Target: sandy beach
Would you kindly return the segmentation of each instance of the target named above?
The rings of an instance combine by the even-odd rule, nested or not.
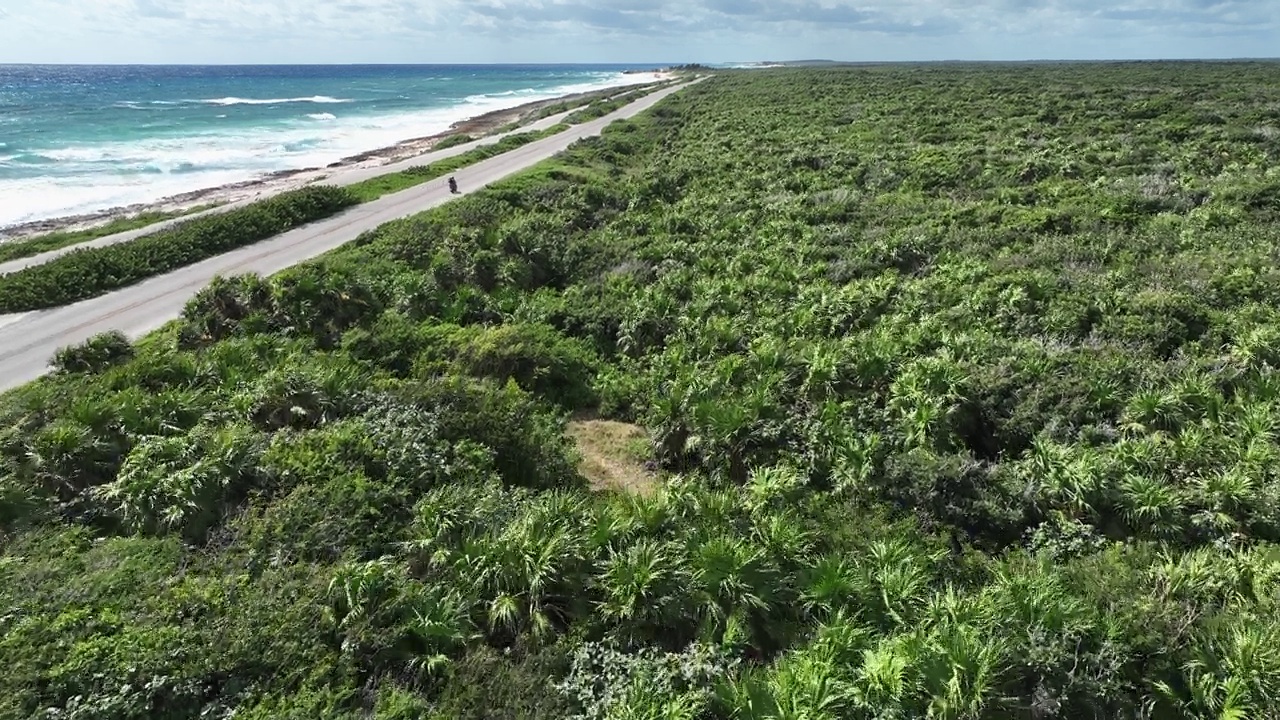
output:
[[[610,97],[632,91],[644,85],[672,80],[675,76],[665,70],[639,73],[633,72],[636,83],[530,102],[489,112],[455,123],[446,131],[430,135],[406,139],[389,146],[371,149],[342,159],[323,167],[307,167],[281,171],[246,180],[159,198],[155,201],[111,208],[97,212],[38,220],[0,228],[0,243],[52,232],[86,229],[145,212],[181,213],[200,207],[225,204],[278,193],[335,177],[344,171],[363,170],[404,161],[429,152],[444,139],[459,134],[482,137],[514,124],[525,125],[536,120],[544,109],[566,102],[581,102]]]

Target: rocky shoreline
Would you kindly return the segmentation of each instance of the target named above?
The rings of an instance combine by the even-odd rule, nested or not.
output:
[[[620,86],[530,102],[511,108],[492,111],[454,123],[448,130],[436,134],[403,140],[393,145],[358,153],[325,166],[282,170],[251,179],[164,197],[155,201],[116,207],[91,213],[33,221],[0,228],[0,243],[52,232],[81,230],[98,226],[119,218],[134,216],[145,212],[182,213],[201,206],[219,205],[283,191],[322,180],[338,170],[373,167],[405,160],[429,152],[445,138],[461,134],[477,137],[492,134],[512,124],[524,125],[537,119],[538,114],[546,108],[563,103],[585,101],[618,93],[634,86]],[[646,74],[636,71],[627,74]]]

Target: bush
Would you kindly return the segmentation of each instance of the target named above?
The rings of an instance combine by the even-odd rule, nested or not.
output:
[[[226,213],[217,213],[187,221],[171,228],[124,243],[98,248],[76,250],[49,262],[0,277],[0,312],[22,312],[58,306],[100,295],[243,246],[261,241],[290,229],[330,216],[356,203],[357,199],[349,190],[328,186],[313,186],[287,192]]]
[[[447,136],[437,142],[431,147],[432,151],[441,150],[466,144],[475,141],[475,138],[470,135],[463,133],[455,133]]]
[[[424,376],[451,371],[503,381],[513,379],[524,389],[541,396],[568,409],[582,409],[594,403],[594,395],[591,388],[596,360],[591,350],[582,342],[565,337],[549,326],[517,323],[488,327],[437,326],[422,331],[422,351],[415,362],[416,374]]]
[[[111,366],[126,362],[134,356],[134,349],[132,344],[124,334],[118,331],[109,331],[92,337],[79,345],[65,347],[58,350],[51,363],[57,372],[66,373],[98,373]]]

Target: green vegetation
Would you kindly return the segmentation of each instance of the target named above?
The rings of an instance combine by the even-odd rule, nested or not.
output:
[[[716,75],[526,174],[368,234],[338,251],[275,276],[219,279],[190,302],[181,320],[132,347],[108,336],[59,354],[59,372],[0,398],[0,717],[561,719],[1124,718],[1274,718],[1280,691],[1280,278],[1273,241],[1280,214],[1280,67],[1272,63],[1144,64],[754,71]],[[617,463],[631,479],[594,492],[586,476],[594,458],[602,478]],[[632,424],[650,435],[648,469],[636,454]]]
[[[674,81],[666,81],[610,88],[593,92],[572,100],[558,103],[544,107],[534,118],[540,119],[572,110],[578,110],[565,118],[565,123],[571,125],[579,124],[605,115],[643,97],[673,85]]]
[[[390,193],[401,191],[443,176],[460,169],[507,152],[568,129],[568,125],[560,124],[542,131],[533,131],[506,136],[494,143],[480,146],[461,154],[426,165],[411,167],[403,171],[377,176],[348,187],[361,202],[369,202]]]
[[[473,142],[477,139],[471,135],[463,133],[456,133],[445,137],[432,146],[432,150],[441,150],[462,145]]]
[[[82,230],[54,232],[6,242],[0,244],[0,262],[6,262],[32,256],[114,234],[142,228],[170,219],[192,214],[214,207],[212,203],[181,211],[165,212],[153,211],[115,219],[103,225]]]
[[[587,93],[545,106],[532,117],[533,121],[540,120],[558,114],[585,107],[599,100],[606,100],[619,90],[619,88],[608,88]],[[656,83],[637,86],[642,89],[655,87]]]
[[[611,96],[604,97],[594,100],[585,107],[572,113],[565,118],[564,122],[569,125],[578,125],[602,117],[619,109],[641,98],[675,84],[671,81],[641,86],[637,89]]]
[[[335,213],[356,203],[356,198],[349,190],[328,186],[315,186],[287,192],[228,212],[200,217],[128,242],[96,248],[79,249],[45,263],[0,276],[0,312],[20,312],[59,306],[105,293],[267,238]]]
[[[198,219],[115,246],[83,249],[0,277],[0,312],[15,312],[54,307],[95,296],[244,245],[251,244],[293,227],[326,217],[350,205],[372,201],[387,194],[404,190],[568,129],[570,125],[562,123],[546,129],[507,136],[498,141],[431,164],[374,177],[341,190],[321,185],[303,189],[329,196],[320,203],[338,203],[325,211],[315,206],[302,211],[322,213],[289,219],[280,229],[262,235],[282,210],[288,214],[290,205],[314,203],[321,196],[298,191],[284,194],[285,199],[269,198],[225,214]],[[15,258],[46,251],[44,237],[15,248]],[[472,141],[469,135],[454,135],[436,147],[442,149]],[[626,104],[631,101],[613,103],[593,117],[602,116]],[[658,88],[645,88],[631,99],[637,99]],[[112,232],[124,231],[118,224]],[[234,226],[246,223],[240,230]]]

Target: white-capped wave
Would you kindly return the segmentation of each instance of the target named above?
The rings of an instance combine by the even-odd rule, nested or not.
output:
[[[309,118],[315,120],[325,121],[337,119],[335,115],[330,113],[313,113],[306,116]]]
[[[379,115],[346,115],[322,122],[300,116],[290,124],[275,124],[249,128],[221,128],[183,136],[112,143],[96,143],[40,151],[41,170],[20,177],[0,178],[0,226],[89,212],[160,199],[171,195],[243,181],[282,170],[324,166],[342,158],[409,139],[442,132],[458,121],[491,111],[514,107],[526,102],[575,93],[654,81],[655,75],[615,73],[598,80],[496,96],[475,96],[461,100],[452,106]]]
[[[196,102],[222,106],[243,105],[260,105],[294,103],[305,103],[334,104],[355,102],[354,100],[319,95],[309,97],[257,99],[229,97],[201,100]]]

